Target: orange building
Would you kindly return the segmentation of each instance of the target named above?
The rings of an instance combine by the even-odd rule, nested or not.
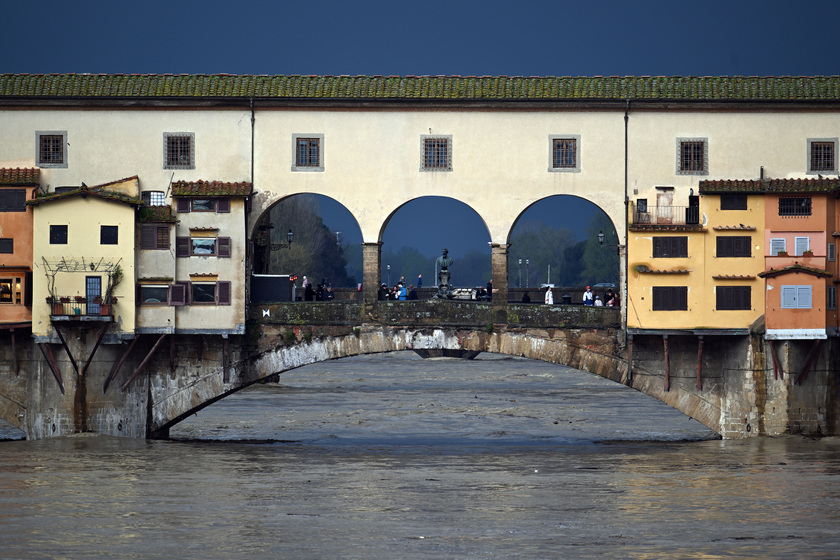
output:
[[[39,184],[40,170],[36,168],[0,168],[0,328],[9,329],[31,325],[32,293],[33,234],[33,211],[25,202],[32,199]]]

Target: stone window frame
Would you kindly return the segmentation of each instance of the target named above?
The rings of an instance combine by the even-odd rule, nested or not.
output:
[[[836,174],[838,171],[838,137],[832,138],[807,138],[806,170],[807,168],[806,174],[810,175],[829,174]],[[814,144],[818,144],[821,143],[831,143],[833,146],[833,164],[831,169],[814,169],[812,165],[813,163],[813,154]]]
[[[419,171],[423,172],[453,172],[453,135],[437,134],[421,134],[420,151],[420,158],[421,162]],[[446,142],[446,164],[437,166],[426,166],[427,158],[426,144],[431,140],[440,141],[442,140]]]
[[[68,168],[69,153],[67,137],[69,132],[65,131],[36,131],[36,163],[39,168]],[[41,146],[42,148],[41,138],[45,136],[61,136],[62,140],[62,158],[61,162],[42,161]]]
[[[577,134],[561,134],[557,135],[549,135],[549,161],[548,172],[581,173],[581,155],[580,151],[581,143],[581,135]],[[555,150],[555,143],[559,140],[573,140],[575,145],[574,153],[575,155],[575,166],[555,166],[554,154]]]
[[[676,175],[692,175],[705,176],[709,175],[709,144],[708,137],[678,137],[676,140]],[[703,168],[700,170],[684,170],[682,167],[682,161],[683,143],[702,143],[703,147]]]
[[[324,159],[325,135],[312,133],[313,134],[294,133],[292,136],[292,161],[291,172],[325,172]],[[298,165],[298,141],[302,139],[318,140],[318,161],[317,165]]]
[[[195,132],[163,132],[163,169],[172,170],[186,170],[195,169]],[[185,164],[169,164],[169,140],[172,138],[189,138],[190,142],[189,149],[189,162]]]

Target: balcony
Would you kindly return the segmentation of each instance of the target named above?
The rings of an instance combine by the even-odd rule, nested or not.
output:
[[[700,226],[700,215],[699,206],[655,206],[642,209],[638,208],[633,212],[631,226],[633,227],[657,229],[660,226],[664,228],[671,226]]]
[[[73,297],[45,298],[50,308],[50,316],[52,321],[80,321],[109,322],[113,321],[112,312],[112,307],[116,302],[116,298],[87,298],[77,296]]]

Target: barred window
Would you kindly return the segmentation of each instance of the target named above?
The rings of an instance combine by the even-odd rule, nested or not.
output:
[[[554,139],[553,162],[553,168],[574,168],[576,165],[576,159],[577,143],[575,139]]]
[[[298,138],[296,152],[296,167],[316,167],[320,166],[320,138]]]
[[[653,286],[652,291],[653,300],[652,307],[653,311],[668,310],[687,310],[687,294],[688,288],[685,286]]]
[[[63,137],[59,135],[41,135],[40,140],[39,165],[48,164],[60,164],[64,162],[64,154]]]
[[[826,304],[826,308],[830,310],[835,310],[837,307],[836,289],[837,290],[836,286],[828,286],[826,289],[827,300]]]
[[[836,147],[837,139],[822,138],[818,139],[808,139],[808,173],[814,174],[823,173],[831,173],[835,172],[837,168],[836,161]]]
[[[708,173],[708,164],[707,139],[678,139],[678,153],[677,174],[695,174],[702,175]]]
[[[779,216],[811,216],[811,197],[784,197],[779,199]]]
[[[751,310],[751,286],[716,286],[716,310]]]
[[[194,169],[194,162],[195,146],[193,133],[164,133],[165,142],[164,145],[164,169]]]
[[[422,171],[452,171],[452,155],[451,136],[437,137],[427,137],[423,137]]]

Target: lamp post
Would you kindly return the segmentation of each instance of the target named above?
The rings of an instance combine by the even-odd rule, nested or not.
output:
[[[519,274],[518,287],[521,288],[522,286],[522,258],[518,259],[519,270]]]
[[[287,243],[270,243],[270,250],[277,250],[285,248],[287,249],[291,246],[293,239],[294,235],[291,229],[286,233]],[[268,227],[273,227],[272,225]]]
[[[617,244],[605,244],[605,235],[603,231],[599,231],[598,236],[598,241],[601,249],[614,249],[618,252],[620,246]]]
[[[526,259],[526,288],[530,287],[529,286],[529,259]]]
[[[387,285],[390,289],[391,284],[390,281],[390,272],[391,268],[390,264],[387,264]]]

